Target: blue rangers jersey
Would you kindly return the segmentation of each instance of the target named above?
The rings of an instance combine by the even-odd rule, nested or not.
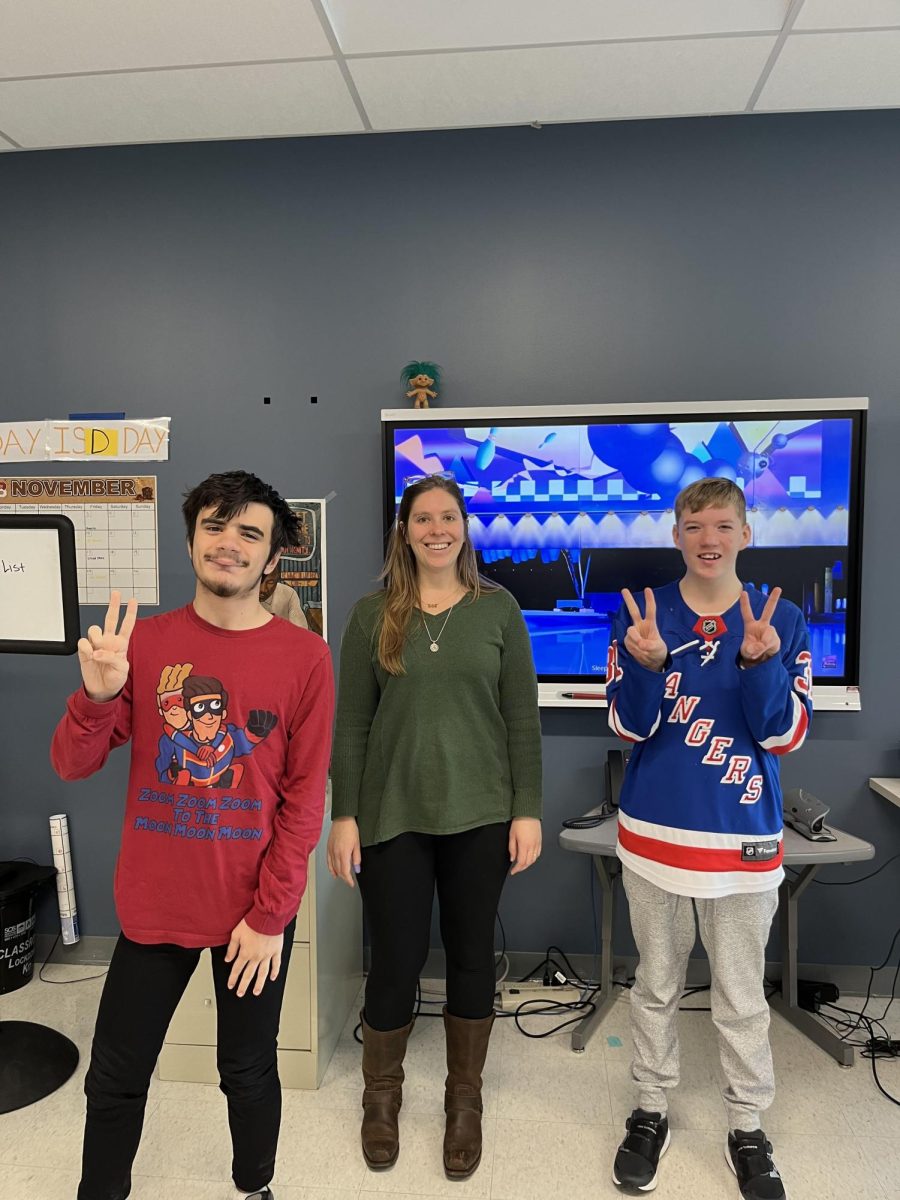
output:
[[[640,875],[671,893],[706,898],[772,889],[783,881],[782,802],[778,758],[803,744],[812,713],[811,662],[808,633],[800,609],[781,598],[770,621],[782,641],[780,653],[756,666],[741,670],[738,662],[744,624],[738,601],[723,615],[700,616],[684,604],[677,581],[655,590],[658,630],[670,653],[662,672],[647,670],[629,655],[623,643],[631,619],[624,604],[613,623],[606,684],[610,727],[620,737],[634,744],[621,793],[617,852],[620,860]],[[759,617],[767,598],[749,585],[746,589],[754,615]],[[643,596],[636,598],[643,614]]]

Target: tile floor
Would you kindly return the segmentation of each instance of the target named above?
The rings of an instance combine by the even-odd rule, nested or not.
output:
[[[419,1020],[410,1043],[401,1127],[402,1153],[394,1170],[380,1175],[366,1171],[359,1150],[359,1049],[348,1025],[319,1092],[286,1091],[279,1163],[274,1185],[278,1200],[369,1200],[377,1194],[515,1200],[594,1200],[621,1195],[609,1178],[613,1155],[630,1108],[628,1006],[625,997],[611,1011],[583,1054],[572,1054],[565,1032],[542,1040],[525,1039],[510,1020],[498,1021],[485,1072],[485,1152],[480,1170],[466,1183],[447,1182],[441,1169],[443,1038],[440,1020]],[[900,1112],[877,1092],[867,1060],[844,1070],[773,1013],[771,1031],[780,1091],[764,1125],[773,1141],[790,1200],[900,1200]],[[37,1105],[0,1117],[0,1199],[75,1200],[83,1112],[82,1085],[101,980],[60,987],[37,981],[0,1000],[0,1018],[36,1020],[54,1026],[75,1040],[83,1054],[79,1071],[63,1088]],[[143,1141],[136,1165],[132,1200],[232,1200],[224,1100],[215,1087],[153,1080]],[[681,1014],[683,1078],[671,1104],[672,1146],[662,1164],[656,1195],[662,1200],[726,1200],[739,1194],[723,1155],[725,1127],[715,1081],[715,1044],[708,1013]],[[900,1061],[879,1063],[883,1084],[900,1097]],[[91,973],[91,968],[53,967],[50,978],[72,978]],[[892,1036],[900,1037],[900,1002],[888,1017]],[[535,1017],[528,1024],[537,1032],[551,1022]]]

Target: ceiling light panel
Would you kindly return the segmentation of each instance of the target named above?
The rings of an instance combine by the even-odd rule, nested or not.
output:
[[[331,56],[332,52],[311,0],[0,0],[0,78],[113,70]]]
[[[557,44],[566,42],[779,31],[789,8],[788,0],[650,0],[558,0],[550,4],[542,0],[356,0],[322,0],[344,54],[362,54],[527,45]]]
[[[755,111],[814,110],[866,108],[891,108],[900,106],[900,29],[881,32],[825,33],[788,37],[755,106]]]
[[[0,128],[26,148],[310,135],[360,131],[363,124],[335,61],[315,61],[303,63],[63,77],[0,83]]]
[[[866,28],[900,26],[900,0],[852,0],[852,4],[846,0],[805,0],[793,27],[794,30]]]
[[[775,42],[772,35],[748,38],[625,43],[415,56],[351,59],[348,65],[374,129],[390,130],[596,120],[734,112],[743,110]]]

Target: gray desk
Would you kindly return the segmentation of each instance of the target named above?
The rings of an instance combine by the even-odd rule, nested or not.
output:
[[[873,844],[831,827],[838,841],[825,843],[811,842],[787,827],[784,832],[784,865],[800,868],[798,877],[786,876],[780,888],[778,916],[782,959],[781,993],[770,997],[771,1007],[844,1066],[851,1066],[854,1060],[854,1051],[812,1014],[797,1005],[798,900],[823,865],[870,860],[875,854]],[[571,1049],[581,1052],[617,996],[613,986],[612,934],[616,884],[622,870],[616,857],[617,819],[612,817],[593,829],[575,830],[564,829],[558,837],[563,849],[591,855],[601,884],[601,953],[595,1011],[573,1028]]]

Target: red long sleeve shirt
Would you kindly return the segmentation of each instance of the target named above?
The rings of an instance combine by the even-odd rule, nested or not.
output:
[[[259,934],[280,934],[296,913],[306,886],[308,857],[321,834],[334,705],[333,673],[328,648],[318,636],[277,618],[254,630],[226,631],[204,621],[189,607],[137,622],[129,645],[130,674],[124,691],[112,702],[96,703],[82,689],[72,695],[53,737],[51,759],[56,772],[66,780],[86,778],[104,765],[111,750],[132,739],[131,763],[121,846],[115,874],[116,908],[124,934],[136,942],[201,947],[225,944],[242,917]]]

